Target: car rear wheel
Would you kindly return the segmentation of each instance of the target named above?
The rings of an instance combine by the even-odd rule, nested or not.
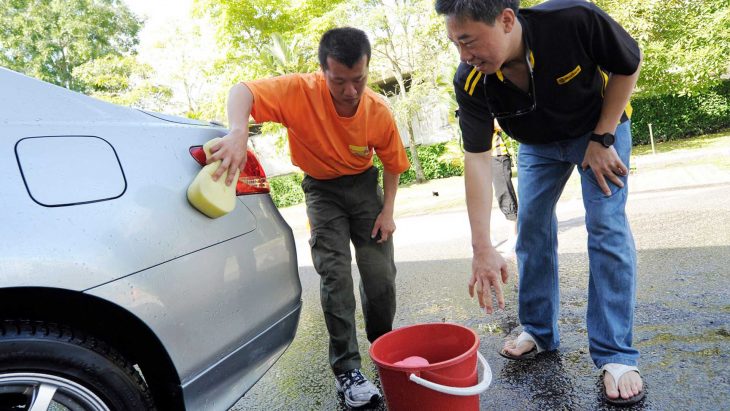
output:
[[[155,410],[151,395],[141,376],[130,363],[115,350],[100,340],[65,326],[42,322],[20,321],[2,321],[0,325],[0,410],[63,411],[94,411]]]

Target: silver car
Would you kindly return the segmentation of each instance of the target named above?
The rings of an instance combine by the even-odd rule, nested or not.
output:
[[[0,68],[0,299],[0,409],[55,410],[227,410],[278,360],[295,336],[301,305],[301,287],[292,232],[271,201],[265,177],[252,153],[238,186],[239,195],[234,211],[212,220],[188,204],[185,191],[201,168],[201,144],[227,133],[221,126],[113,105]]]

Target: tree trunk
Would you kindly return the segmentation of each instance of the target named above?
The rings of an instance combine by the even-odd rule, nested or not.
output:
[[[416,183],[419,184],[425,183],[427,181],[419,160],[417,153],[417,149],[415,137],[413,129],[412,118],[407,120],[408,127],[412,167],[414,168],[416,176]]]
[[[412,122],[413,120],[408,112],[404,121],[406,122],[408,129],[411,157],[411,164],[416,174],[416,183],[421,184],[427,181],[419,160],[417,153],[416,141]],[[404,100],[407,99],[407,93],[404,80],[400,68],[397,64],[393,64],[394,72],[399,88],[399,92],[398,97]]]

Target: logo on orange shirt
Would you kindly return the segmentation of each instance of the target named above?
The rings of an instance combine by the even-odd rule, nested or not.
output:
[[[352,154],[362,157],[368,157],[370,153],[370,149],[369,148],[365,146],[361,146],[349,145],[349,148]]]

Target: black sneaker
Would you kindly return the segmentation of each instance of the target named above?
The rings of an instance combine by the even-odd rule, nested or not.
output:
[[[338,392],[343,394],[346,403],[349,407],[354,408],[360,407],[377,402],[381,399],[381,394],[377,387],[373,384],[361,373],[360,369],[353,369],[336,376],[336,387]]]

